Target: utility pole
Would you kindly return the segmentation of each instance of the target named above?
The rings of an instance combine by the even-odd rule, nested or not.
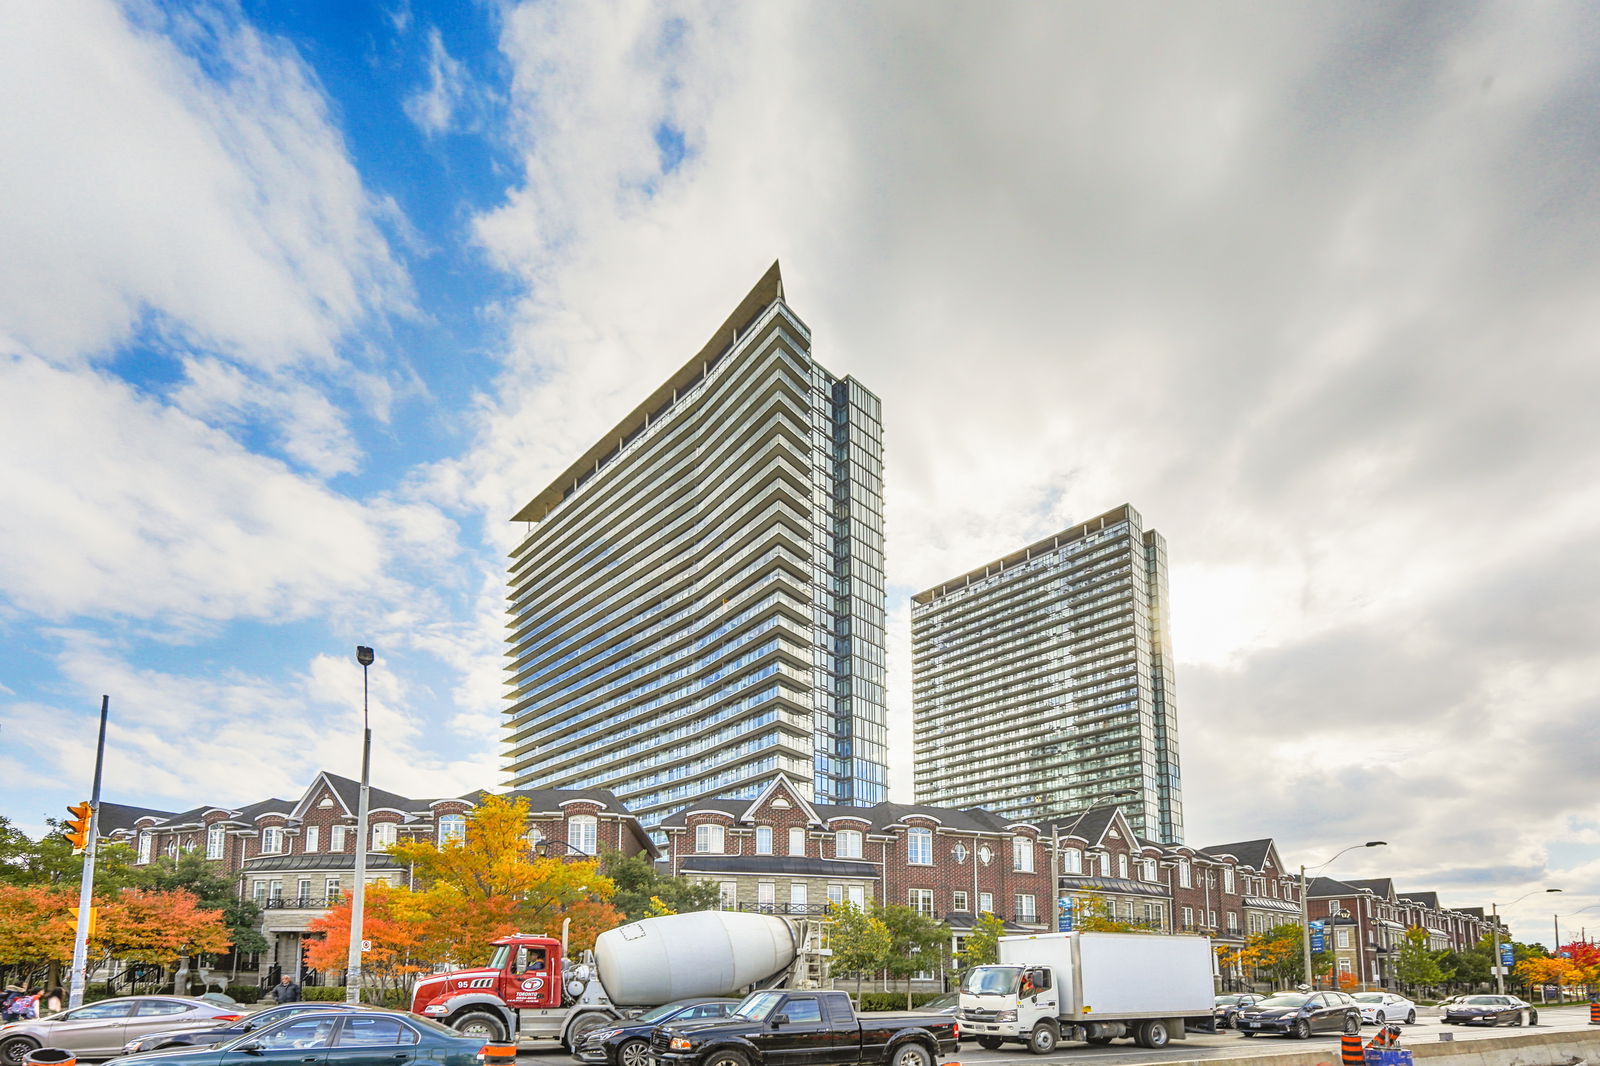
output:
[[[368,715],[368,668],[374,661],[373,648],[359,645],[356,650],[357,660],[363,668],[363,741],[362,764],[358,808],[349,950],[347,959],[346,1002],[352,1004],[359,1004],[362,975],[362,945],[368,837],[371,732]]]
[[[102,695],[95,765],[90,803],[90,821],[80,885],[78,916],[71,967],[68,1007],[75,1008],[82,1005],[86,989],[87,977],[88,934],[92,918],[93,887],[95,864],[98,846],[98,819],[102,781],[103,762],[109,703],[109,695]]]

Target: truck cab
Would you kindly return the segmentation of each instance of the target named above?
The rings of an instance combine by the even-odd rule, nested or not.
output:
[[[563,955],[562,940],[514,933],[491,941],[493,949],[486,967],[424,977],[414,987],[410,1011],[487,1040],[502,1040],[519,1036],[570,1041],[577,1035],[617,1015],[587,963],[575,965]]]

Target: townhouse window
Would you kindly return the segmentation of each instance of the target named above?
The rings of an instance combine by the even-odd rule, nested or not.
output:
[[[440,844],[464,842],[466,834],[466,819],[464,815],[458,814],[442,815],[438,821],[438,836]]]
[[[153,834],[148,831],[144,831],[139,834],[138,845],[138,854],[137,863],[142,864],[148,864],[152,859],[154,841]]]
[[[330,830],[330,848],[332,852],[341,853],[347,851],[349,827],[344,825],[333,825]]]
[[[223,858],[225,842],[226,827],[219,822],[208,827],[206,838],[206,859],[211,860],[218,860]]]
[[[584,856],[595,857],[598,853],[597,841],[598,829],[598,819],[592,815],[575,815],[567,820],[567,843],[569,847]]]
[[[1237,912],[1231,911],[1225,912],[1226,924],[1226,929],[1231,932],[1240,930]]]
[[[854,830],[842,830],[835,835],[836,857],[841,858],[862,858],[862,842],[863,838],[861,832]]]
[[[258,879],[253,882],[252,889],[253,899],[257,906],[263,905],[267,901],[268,884],[266,880],[262,879]]]
[[[1061,853],[1064,874],[1081,874],[1083,870],[1083,854],[1078,849],[1068,848]]]
[[[933,913],[933,891],[929,889],[910,889],[908,895],[908,901],[911,907],[920,914],[931,917]]]
[[[838,884],[828,884],[826,891],[828,901],[830,905],[838,905],[843,903],[845,899],[845,886]]]
[[[1098,857],[1098,863],[1100,875],[1104,877],[1110,877],[1112,874],[1112,861],[1109,852],[1102,852]]]
[[[1015,871],[1030,873],[1034,871],[1034,843],[1031,839],[1024,837],[1013,837],[1013,865]]]
[[[804,856],[806,852],[806,829],[802,827],[791,827],[789,831],[788,852],[790,856]]]
[[[864,908],[866,904],[865,885],[853,884],[846,886],[847,901],[857,908]]]
[[[1341,928],[1337,930],[1337,947],[1343,949],[1348,949],[1351,945],[1350,929],[1346,928]]]
[[[956,890],[952,892],[952,909],[957,912],[964,912],[968,911],[969,903],[969,896],[967,892],[963,890]]]
[[[313,825],[305,827],[303,837],[303,851],[307,854],[317,853],[320,849],[320,827]]]
[[[281,901],[283,897],[283,883],[281,879],[272,879],[268,885],[268,899],[274,901]]]
[[[1336,900],[1328,901],[1328,911],[1329,915],[1337,915],[1340,909],[1340,901]]]
[[[737,881],[721,881],[719,887],[720,903],[723,909],[737,909]]]
[[[1125,880],[1129,878],[1129,855],[1121,854],[1117,856],[1118,866],[1118,877]]]
[[[932,830],[925,828],[913,828],[908,831],[907,838],[907,860],[909,864],[932,865],[932,844],[933,834]]]
[[[281,827],[267,827],[261,830],[261,839],[260,854],[273,854],[280,853],[283,849],[283,831]]]
[[[773,854],[773,827],[762,825],[755,828],[755,854],[768,855]]]
[[[724,850],[724,827],[719,824],[702,824],[696,827],[696,852],[702,854],[722,854]]]
[[[1015,920],[1021,923],[1033,923],[1036,919],[1035,898],[1034,894],[1016,894],[1014,898],[1015,906]]]
[[[1217,912],[1211,909],[1208,913],[1208,927],[1215,929],[1217,925]]]
[[[1223,891],[1230,894],[1235,893],[1235,871],[1232,867],[1223,869],[1222,883]]]
[[[993,914],[993,894],[989,892],[979,892],[979,912]]]
[[[1186,888],[1192,887],[1192,871],[1188,860],[1179,860],[1177,867],[1178,881],[1180,886]]]
[[[544,842],[546,838],[541,828],[534,826],[529,829],[524,837],[530,850],[536,850],[540,844]]]
[[[393,845],[397,840],[398,824],[390,822],[373,824],[371,831],[371,851],[381,851]]]
[[[1156,882],[1158,878],[1158,863],[1154,860],[1144,860],[1142,864],[1143,870],[1142,876],[1144,881],[1152,883]]]
[[[804,908],[808,901],[808,885],[804,882],[790,882],[790,904],[797,907]]]
[[[757,883],[757,898],[758,910],[769,914],[774,910],[776,897],[775,883],[770,881],[762,881]]]
[[[1182,918],[1183,924],[1186,929],[1193,926],[1193,908],[1189,906],[1182,907]]]
[[[296,894],[296,899],[303,905],[308,905],[311,895],[311,879],[307,877],[297,879]]]
[[[176,859],[178,855],[179,849],[177,840],[174,838],[166,844],[165,853],[169,859]]]
[[[331,902],[341,897],[343,893],[341,881],[339,877],[335,876],[329,876],[325,878],[324,891],[324,899]]]

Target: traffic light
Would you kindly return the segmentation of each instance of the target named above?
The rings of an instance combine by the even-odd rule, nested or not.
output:
[[[65,836],[72,846],[74,853],[82,852],[88,848],[92,815],[91,803],[85,802],[77,805],[69,805],[68,810],[72,817],[66,823]]]

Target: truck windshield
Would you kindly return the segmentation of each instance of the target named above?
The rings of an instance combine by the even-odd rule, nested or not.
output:
[[[508,945],[501,945],[495,947],[488,964],[489,968],[503,971],[512,948]]]
[[[752,993],[745,998],[734,1011],[734,1015],[752,1020],[761,1021],[771,1014],[784,997],[785,993],[774,991]]]
[[[964,976],[960,988],[961,993],[975,995],[1008,995],[1016,992],[1021,971],[1021,967],[1007,966],[980,966],[972,969]]]

